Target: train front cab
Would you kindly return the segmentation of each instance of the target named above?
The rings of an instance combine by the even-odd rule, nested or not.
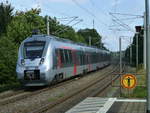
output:
[[[51,51],[48,43],[45,42],[47,41],[29,41],[24,43],[20,46],[18,59],[16,71],[17,72],[17,76],[20,82],[25,86],[41,86],[48,85],[51,79],[49,75],[50,74],[51,64],[49,63],[51,59],[51,55],[50,53]]]

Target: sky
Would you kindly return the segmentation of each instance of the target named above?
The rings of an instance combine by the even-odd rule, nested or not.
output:
[[[119,49],[119,37],[123,38],[122,39],[122,50],[126,49],[130,43],[130,37],[133,37],[135,33],[135,26],[142,25],[144,20],[143,17],[145,8],[144,3],[145,0],[8,0],[9,4],[10,2],[15,9],[16,10],[24,11],[28,10],[32,8],[41,8],[41,14],[39,14],[43,16],[47,15],[52,17],[56,17],[62,24],[66,24],[73,19],[69,17],[79,17],[76,19],[80,20],[82,19],[83,21],[73,26],[73,27],[76,31],[80,29],[89,28],[93,28],[93,19],[94,21],[94,27],[102,37],[102,41],[107,48],[112,51],[118,51]],[[71,26],[78,21],[74,21],[68,24]],[[0,0],[0,2],[4,2],[7,0]],[[61,18],[67,18],[67,21],[66,21]]]

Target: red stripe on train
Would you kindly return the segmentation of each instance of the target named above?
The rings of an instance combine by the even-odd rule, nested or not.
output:
[[[77,66],[78,65],[74,64],[74,68],[73,73],[75,76],[77,73]]]
[[[75,50],[73,48],[66,46],[62,46],[60,48],[64,49]]]

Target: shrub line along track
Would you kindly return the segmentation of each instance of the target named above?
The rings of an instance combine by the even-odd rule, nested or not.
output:
[[[115,67],[117,68],[113,68],[110,72],[107,72],[102,75],[105,75],[101,78],[91,83],[85,87],[82,87],[84,88],[77,90],[79,91],[73,92],[72,92],[68,95],[59,99],[52,103],[49,103],[41,107],[36,109],[37,110],[30,112],[33,113],[44,113],[49,110],[55,108],[57,106],[58,106],[63,103],[70,99],[76,97],[74,96],[81,95],[83,93],[84,93],[85,90],[89,89],[95,85],[101,82],[106,78],[110,76],[107,76],[115,72],[118,68],[118,66]],[[112,81],[108,80],[111,82],[109,82],[103,87],[99,90],[91,94],[90,96],[96,96],[106,89],[109,85],[110,86]],[[114,82],[117,78],[118,79],[119,76],[115,77],[113,80]]]
[[[78,77],[72,78],[65,80],[62,81],[57,83],[58,84],[53,84],[52,86],[48,87],[46,87],[46,88],[31,92],[26,92],[23,90],[17,91],[17,93],[15,92],[12,94],[5,96],[7,97],[3,96],[0,96],[1,100],[0,101],[0,106],[5,105],[10,103],[14,103],[15,102],[29,97],[43,92],[44,91],[52,90],[53,89],[61,86],[67,84],[72,83],[70,82],[77,80],[74,78],[80,78],[80,76],[76,76]],[[8,97],[9,96],[11,97]]]

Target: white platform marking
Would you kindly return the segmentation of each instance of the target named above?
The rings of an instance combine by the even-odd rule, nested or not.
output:
[[[117,99],[116,102],[146,102],[146,99]]]
[[[106,113],[117,99],[115,98],[109,98],[107,102],[106,102],[102,108],[99,108],[101,109],[97,112],[95,113]]]
[[[146,102],[146,100],[144,99],[123,99],[111,98],[107,98],[93,97],[89,97],[87,98],[75,106],[71,109],[66,112],[67,113],[105,113],[110,109],[113,104],[113,103],[118,102]]]

